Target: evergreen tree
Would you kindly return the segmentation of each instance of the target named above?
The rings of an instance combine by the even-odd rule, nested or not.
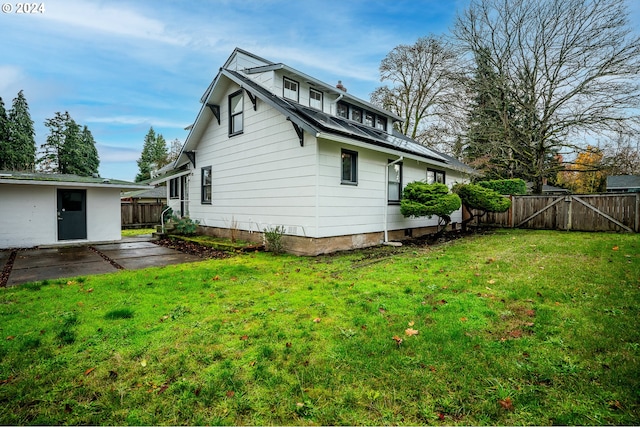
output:
[[[140,159],[137,162],[139,168],[139,172],[134,181],[139,182],[151,178],[151,172],[164,166],[169,162],[168,157],[167,144],[162,134],[156,134],[152,126],[145,137],[143,148]]]
[[[0,170],[8,169],[9,157],[8,155],[10,151],[9,140],[9,125],[7,113],[4,106],[4,102],[0,96]]]
[[[45,125],[50,131],[46,143],[40,147],[45,151],[39,161],[43,170],[56,173],[74,174],[82,176],[89,176],[98,172],[99,160],[95,142],[91,133],[85,125],[82,129],[68,113],[56,112],[53,118],[45,120]]]
[[[8,117],[8,138],[7,149],[5,153],[4,169],[13,170],[30,171],[34,169],[36,151],[34,126],[28,109],[28,105],[22,90],[21,90],[13,101],[12,108],[9,112]]]

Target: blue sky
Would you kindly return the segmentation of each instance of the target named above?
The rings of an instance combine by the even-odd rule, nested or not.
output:
[[[0,14],[0,94],[8,110],[18,91],[24,90],[35,125],[37,146],[44,142],[48,133],[43,121],[58,112],[68,111],[78,123],[88,126],[97,142],[101,176],[132,181],[138,170],[136,161],[140,156],[144,137],[151,126],[169,142],[176,138],[184,142],[188,132],[183,129],[193,122],[200,107],[199,99],[233,49],[239,47],[275,62],[282,62],[328,83],[342,82],[352,94],[365,99],[379,85],[378,66],[387,53],[400,44],[413,44],[419,37],[449,32],[458,10],[466,6],[469,0],[307,0],[287,1],[265,0],[160,0],[112,1],[44,0],[44,13],[15,14],[17,2],[3,2],[12,6],[13,12]],[[631,3],[633,23],[640,23],[639,0]]]

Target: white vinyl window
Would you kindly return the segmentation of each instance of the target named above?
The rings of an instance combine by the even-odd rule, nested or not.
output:
[[[396,204],[400,203],[401,198],[402,194],[402,161],[388,166],[388,204]]]
[[[283,96],[288,99],[298,102],[299,98],[299,89],[298,91],[299,86],[298,82],[295,81],[288,78],[284,77],[284,87]]]
[[[234,93],[229,96],[229,135],[235,135],[243,132],[243,99],[244,99],[242,90],[241,90]]]
[[[321,110],[323,109],[323,93],[314,89],[310,89],[309,94],[309,106],[316,109]]]

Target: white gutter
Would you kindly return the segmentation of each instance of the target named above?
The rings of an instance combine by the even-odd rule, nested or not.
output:
[[[384,210],[384,240],[383,244],[390,244],[388,240],[388,226],[387,222],[388,212],[388,200],[389,192],[388,181],[389,167],[403,161],[404,157],[405,156],[401,156],[401,157],[392,162],[388,163],[385,167],[385,181],[384,183],[385,187]]]

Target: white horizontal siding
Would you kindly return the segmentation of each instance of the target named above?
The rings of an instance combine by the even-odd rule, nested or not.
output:
[[[387,205],[386,197],[385,169],[389,160],[394,160],[398,158],[367,149],[348,146],[330,141],[320,140],[319,145],[319,184],[318,193],[319,237],[328,237],[349,234],[380,232],[384,230],[384,213],[387,209],[387,230],[396,230],[410,228],[432,226],[437,225],[437,218],[406,218],[401,214],[399,205]],[[343,148],[358,152],[358,185],[341,185],[341,152]],[[409,182],[425,180],[427,167],[442,169],[424,162],[408,159],[403,159],[403,188]],[[463,180],[460,174],[445,168],[447,184]],[[452,221],[461,221],[461,210],[452,214]]]
[[[233,221],[239,229],[251,231],[262,231],[265,227],[279,225],[297,228],[300,235],[310,235],[315,233],[316,145],[314,137],[305,133],[304,147],[300,146],[298,137],[291,123],[277,111],[259,100],[255,112],[249,99],[245,94],[243,134],[228,137],[228,110],[227,96],[239,87],[230,87],[222,100],[218,100],[221,106],[221,122],[219,126],[215,119],[210,122],[196,148],[196,167],[189,183],[189,211],[191,218],[206,226],[228,228]],[[212,201],[210,205],[201,203],[201,167],[212,166]]]

